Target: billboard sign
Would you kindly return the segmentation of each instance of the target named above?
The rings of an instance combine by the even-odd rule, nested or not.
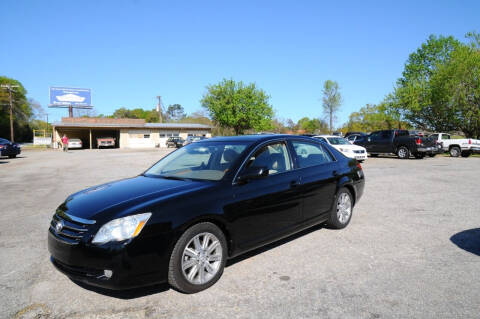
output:
[[[50,105],[61,105],[84,106],[91,106],[91,90],[89,89],[78,88],[58,87],[50,87]]]

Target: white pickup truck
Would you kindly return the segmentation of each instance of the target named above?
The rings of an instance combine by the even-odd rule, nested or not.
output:
[[[469,157],[473,153],[480,153],[480,140],[473,139],[467,138],[469,139],[451,139],[450,134],[444,133],[436,133],[429,136],[429,137],[434,139],[437,143],[441,145],[442,149],[446,152],[448,151],[452,157],[457,157],[461,155],[463,157]]]

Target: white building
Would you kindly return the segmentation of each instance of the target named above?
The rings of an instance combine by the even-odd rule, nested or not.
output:
[[[64,134],[71,138],[81,138],[84,148],[97,148],[97,144],[96,139],[103,137],[112,137],[116,139],[116,147],[123,148],[143,148],[166,147],[166,142],[169,136],[179,136],[185,139],[189,136],[200,136],[211,137],[211,127],[207,125],[192,123],[145,123],[145,120],[137,119],[121,119],[99,118],[62,118],[62,122],[53,123],[53,144],[55,148]]]

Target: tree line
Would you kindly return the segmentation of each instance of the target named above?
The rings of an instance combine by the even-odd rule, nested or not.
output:
[[[462,42],[451,36],[436,36],[432,35],[414,52],[410,54],[404,68],[402,75],[397,81],[392,92],[387,95],[383,101],[376,105],[366,105],[350,115],[348,122],[342,127],[342,131],[373,131],[379,129],[404,128],[413,128],[431,131],[441,131],[445,132],[458,131],[469,137],[475,137],[480,138],[480,35],[474,31],[466,34],[467,42]]]
[[[461,131],[468,137],[480,137],[480,35],[474,31],[466,35],[467,41],[462,42],[451,36],[431,36],[414,52],[409,55],[401,76],[397,81],[393,89],[379,104],[367,104],[349,115],[348,122],[338,129],[345,131],[362,131],[367,132],[381,129],[404,128],[413,128],[434,131]],[[291,119],[281,119],[277,117],[270,102],[270,96],[254,83],[238,82],[232,79],[224,79],[218,83],[208,85],[200,103],[203,109],[188,115],[180,104],[172,104],[159,113],[155,109],[147,110],[140,108],[129,109],[122,107],[115,110],[112,115],[99,115],[95,117],[124,118],[135,118],[144,119],[148,122],[173,122],[196,123],[212,125],[214,135],[234,135],[265,131],[277,133],[301,133],[322,134],[334,132],[336,114],[343,102],[338,82],[330,80],[325,81],[322,88],[322,105],[318,113],[323,115],[316,118],[304,117],[295,122]],[[19,141],[31,140],[33,129],[42,129],[50,127],[44,120],[45,113],[39,104],[26,98],[27,92],[20,82],[6,77],[0,77],[0,84],[10,84],[18,86],[13,94],[15,135]],[[0,90],[0,137],[9,137],[9,120],[8,93],[4,90]],[[83,116],[95,116],[90,113]]]

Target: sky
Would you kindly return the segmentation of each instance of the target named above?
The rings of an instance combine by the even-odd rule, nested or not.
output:
[[[409,54],[416,50],[430,35],[451,35],[463,41],[466,33],[475,30],[480,32],[480,1],[280,1],[145,1],[141,0],[91,1],[53,1],[1,0],[0,5],[0,74],[20,81],[28,91],[28,97],[37,101],[48,111],[50,123],[68,115],[68,110],[48,108],[50,86],[65,86],[92,89],[92,102],[96,114],[112,114],[118,107],[153,109],[157,103],[156,96],[161,95],[165,106],[177,103],[182,105],[188,114],[202,109],[200,101],[208,85],[218,83],[224,78],[254,83],[268,94],[277,117],[296,121],[304,116],[323,118],[321,97],[323,81],[330,79],[339,82],[344,101],[337,116],[336,127],[346,122],[350,113],[369,103],[378,103],[389,93],[400,76]]]

